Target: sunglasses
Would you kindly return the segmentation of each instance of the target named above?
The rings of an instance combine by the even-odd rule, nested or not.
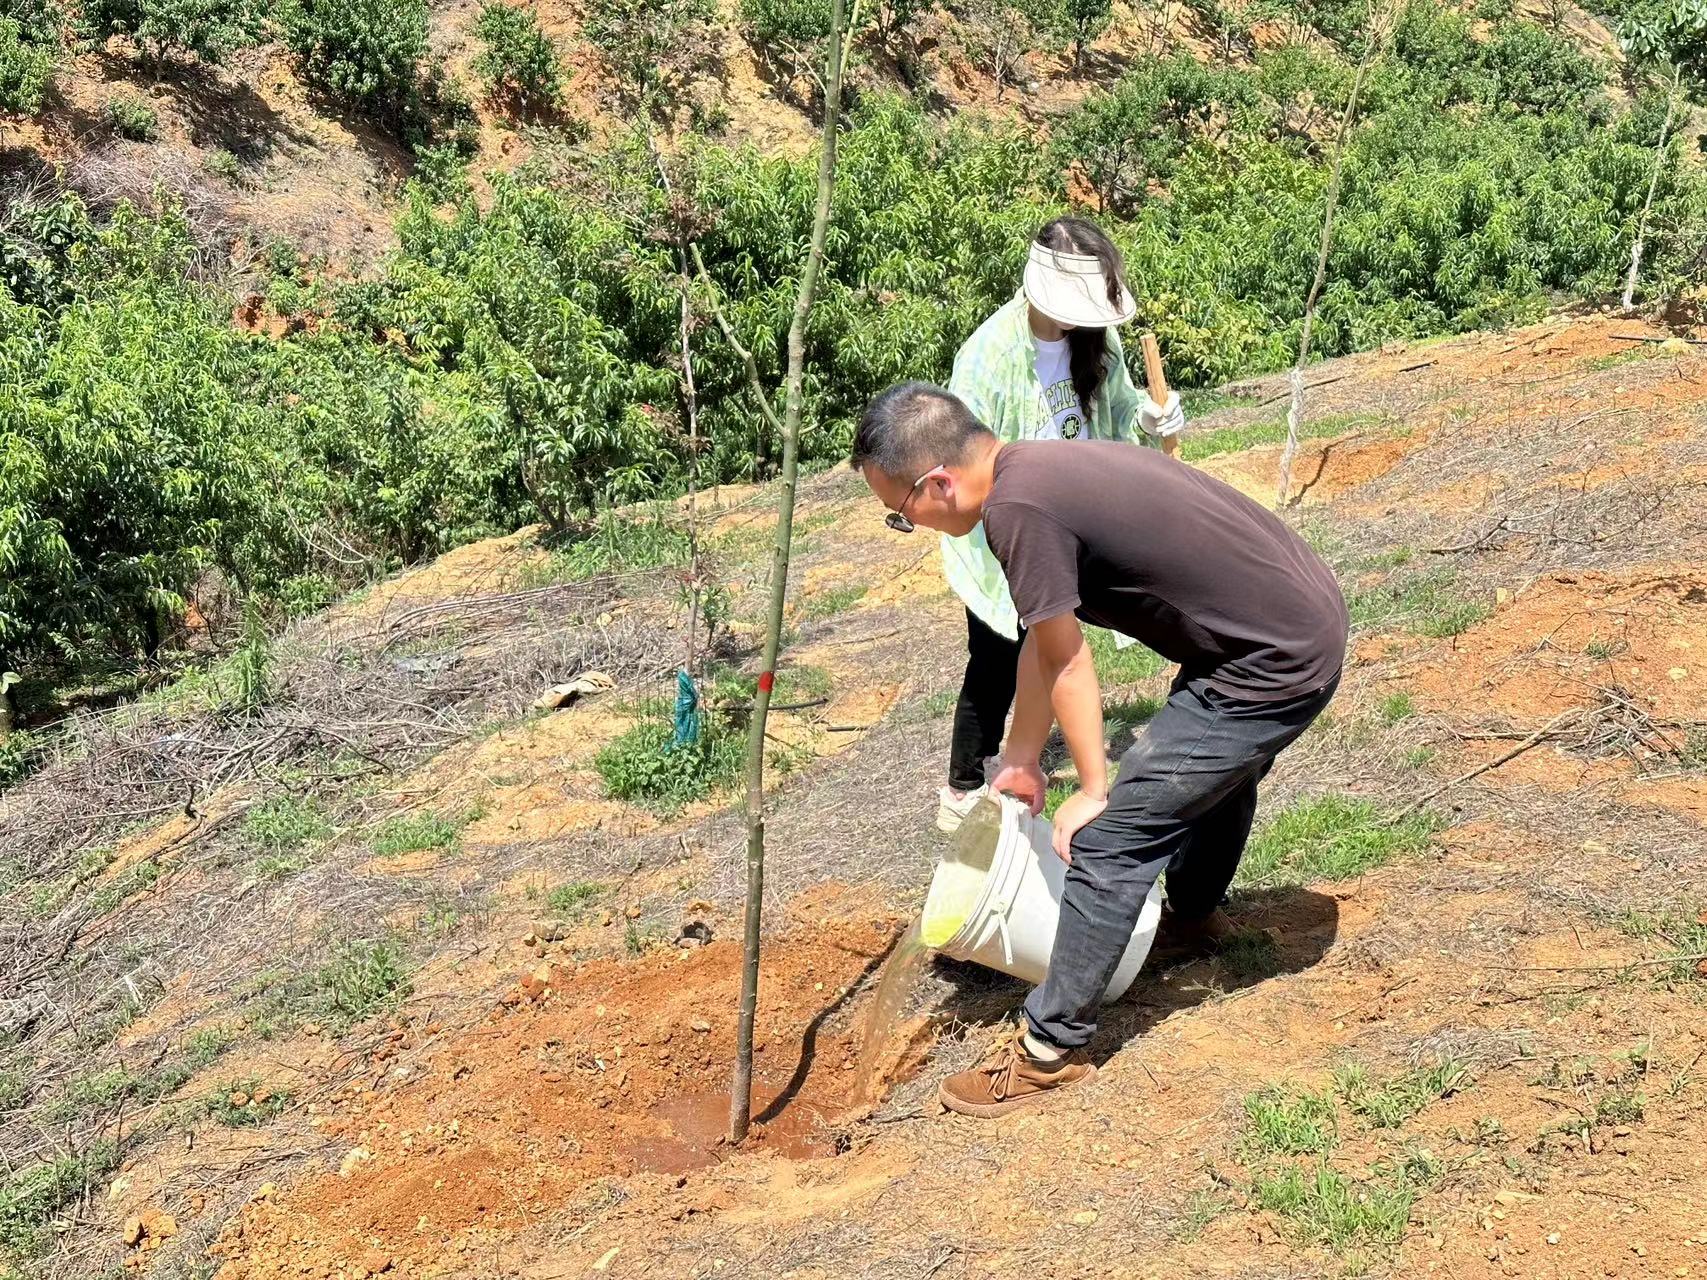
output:
[[[885,523],[888,528],[896,532],[905,534],[914,532],[917,525],[905,514],[908,507],[924,483],[932,476],[945,470],[944,465],[939,465],[921,475],[913,484],[899,509],[888,512],[885,518]]]

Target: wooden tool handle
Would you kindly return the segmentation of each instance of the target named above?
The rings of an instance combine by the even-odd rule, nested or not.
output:
[[[1141,339],[1146,384],[1149,398],[1159,406],[1167,402],[1169,391],[1157,340],[1153,333],[1145,332]],[[1169,457],[1176,457],[1179,449],[1178,435],[1164,437],[1160,442],[1161,451]]]
[[[1169,394],[1169,389],[1163,367],[1158,343],[1153,333],[1145,332],[1141,338],[1145,377],[1150,398],[1159,405],[1165,404]]]

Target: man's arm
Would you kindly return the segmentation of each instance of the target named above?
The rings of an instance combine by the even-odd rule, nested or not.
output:
[[[1080,791],[1057,816],[1057,851],[1066,857],[1065,849],[1075,831],[1102,811],[1108,792],[1107,765],[1100,688],[1090,650],[1076,617],[1068,612],[1031,628],[1021,655],[1013,721],[995,789],[1009,790],[1032,803],[1035,812],[1042,807],[1044,781],[1039,762],[1052,723],[1058,723],[1078,773]]]

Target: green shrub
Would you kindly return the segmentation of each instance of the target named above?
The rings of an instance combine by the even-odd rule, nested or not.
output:
[[[473,69],[493,98],[506,101],[522,116],[555,109],[560,104],[564,71],[555,45],[541,30],[534,12],[497,0],[484,0],[474,31],[484,46],[473,62]]]
[[[673,813],[719,789],[732,785],[741,775],[745,760],[745,737],[725,727],[715,714],[705,717],[700,741],[678,748],[673,746],[673,721],[668,709],[660,705],[601,751],[594,762],[609,796],[615,799],[640,803],[664,813]]]
[[[425,0],[288,0],[281,8],[281,21],[287,45],[299,59],[305,79],[344,102],[385,117],[399,113],[415,89],[420,64],[427,52],[427,8]]]
[[[0,114],[33,115],[41,109],[46,92],[52,81],[56,60],[53,48],[28,43],[22,23],[8,17],[0,17]]]
[[[115,95],[107,100],[104,110],[108,125],[120,136],[133,141],[144,142],[154,141],[158,133],[158,114],[152,106],[142,99],[126,95]]]
[[[84,40],[98,44],[115,34],[133,37],[156,61],[175,53],[189,53],[210,64],[220,64],[234,51],[259,41],[262,15],[253,0],[82,0],[79,28]]]
[[[594,882],[583,881],[566,884],[552,889],[546,897],[546,901],[551,910],[560,914],[571,914],[577,912],[598,898],[603,891],[602,886]]]

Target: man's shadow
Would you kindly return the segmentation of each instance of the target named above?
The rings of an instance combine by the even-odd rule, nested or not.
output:
[[[1322,959],[1337,940],[1339,913],[1336,898],[1304,887],[1236,891],[1228,910],[1243,931],[1233,942],[1209,955],[1183,956],[1154,951],[1122,998],[1103,1007],[1091,1051],[1097,1061],[1104,1061],[1130,1042],[1173,1016],[1277,976],[1308,970]],[[948,989],[938,1000],[932,1026],[996,1026],[1014,1020],[1031,986],[974,963],[957,962],[938,956],[934,974]]]

